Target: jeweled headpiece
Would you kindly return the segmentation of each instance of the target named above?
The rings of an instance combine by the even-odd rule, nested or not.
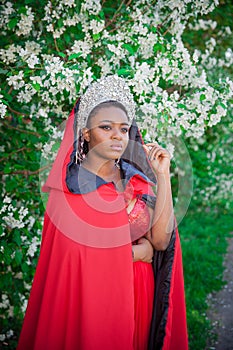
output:
[[[135,116],[135,104],[132,93],[131,93],[129,88],[124,79],[119,77],[115,75],[111,75],[100,79],[100,80],[95,82],[90,85],[80,100],[79,108],[77,118],[78,127],[81,128],[85,127],[89,116],[92,110],[101,103],[109,101],[115,101],[121,103],[126,109],[128,116],[130,124]]]

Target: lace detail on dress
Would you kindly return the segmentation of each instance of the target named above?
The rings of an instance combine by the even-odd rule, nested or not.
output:
[[[133,208],[128,215],[130,227],[130,230],[132,241],[134,241],[138,239],[146,234],[150,226],[150,215],[149,210],[146,204],[141,198],[137,198]]]

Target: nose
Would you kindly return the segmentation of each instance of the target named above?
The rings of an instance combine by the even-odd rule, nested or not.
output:
[[[115,128],[117,127],[113,128],[112,138],[117,140],[121,140],[122,138],[122,134],[120,128]]]

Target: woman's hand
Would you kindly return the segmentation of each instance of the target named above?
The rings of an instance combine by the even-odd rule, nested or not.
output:
[[[151,263],[153,258],[154,252],[152,244],[150,243],[148,239],[144,238],[140,238],[137,245],[133,245],[132,247],[134,254],[134,262],[138,261],[142,261],[147,263]]]
[[[157,142],[153,143],[148,143],[143,146],[145,150],[153,168],[157,175],[161,174],[165,174],[169,173],[170,167],[170,161],[171,157],[168,151],[160,146]]]

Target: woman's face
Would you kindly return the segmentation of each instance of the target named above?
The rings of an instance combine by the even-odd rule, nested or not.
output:
[[[89,129],[84,129],[84,139],[88,142],[89,148],[89,153],[93,156],[106,160],[111,160],[120,158],[127,146],[128,142],[130,124],[129,126],[128,118],[125,112],[121,109],[112,105],[111,107],[104,107],[99,110],[95,115],[91,117],[89,124]]]

